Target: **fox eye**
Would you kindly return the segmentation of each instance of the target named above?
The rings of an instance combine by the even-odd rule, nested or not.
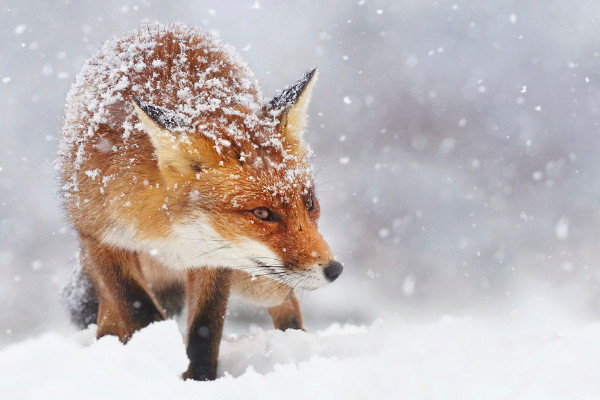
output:
[[[272,221],[275,219],[273,213],[269,208],[265,207],[259,207],[252,210],[253,215],[257,218],[261,220],[268,221]]]
[[[308,210],[309,211],[313,211],[315,207],[314,201],[312,195],[308,195],[305,200],[305,205]]]

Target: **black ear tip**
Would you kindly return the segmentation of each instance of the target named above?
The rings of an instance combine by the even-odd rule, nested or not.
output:
[[[276,110],[286,108],[296,103],[317,72],[317,67],[315,67],[303,74],[301,78],[292,85],[285,88],[282,93],[276,96],[267,103],[267,108],[270,110]]]
[[[314,67],[305,73],[303,77],[299,80],[301,81],[310,82],[317,73],[318,69],[318,67]]]
[[[138,106],[138,107],[142,108],[142,103],[140,99],[139,99],[135,96],[131,96],[131,98]]]
[[[171,111],[166,110],[162,108],[151,104],[145,101],[141,100],[134,96],[130,97],[146,115],[161,127],[165,129],[174,129],[180,127],[187,127],[182,117],[178,115]]]

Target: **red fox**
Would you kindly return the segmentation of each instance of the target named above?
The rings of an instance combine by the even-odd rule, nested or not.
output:
[[[211,380],[216,378],[218,352],[230,289],[267,307],[277,329],[302,329],[302,318],[293,289],[318,289],[339,277],[343,269],[318,231],[319,209],[310,167],[311,150],[302,136],[307,123],[307,108],[318,73],[315,68],[271,100],[265,100],[252,73],[231,47],[199,29],[178,23],[169,25],[151,24],[105,44],[86,62],[67,96],[64,125],[57,162],[66,214],[79,234],[81,271],[76,285],[66,289],[67,295],[78,293],[79,305],[72,305],[72,319],[81,325],[97,322],[97,336],[115,335],[125,343],[135,331],[181,310],[185,300],[188,310],[187,351],[190,362],[184,379]]]

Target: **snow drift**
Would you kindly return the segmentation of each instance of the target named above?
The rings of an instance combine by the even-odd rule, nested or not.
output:
[[[174,320],[156,323],[137,333],[127,345],[122,345],[114,336],[95,340],[93,328],[68,337],[53,332],[5,348],[0,353],[0,393],[6,399],[104,399],[108,398],[179,399],[401,399],[583,399],[600,397],[597,374],[600,369],[600,323],[579,323],[570,327],[536,327],[529,324],[509,322],[502,323],[446,317],[434,324],[407,325],[398,320],[376,321],[370,327],[335,324],[320,332],[308,333],[296,331],[255,330],[250,337],[228,335],[222,343],[218,379],[213,382],[182,381],[179,377],[188,365],[181,334]]]

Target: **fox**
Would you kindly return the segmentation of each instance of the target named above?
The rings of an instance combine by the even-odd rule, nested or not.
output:
[[[214,380],[217,376],[217,361],[230,292],[267,308],[276,329],[304,329],[295,289],[312,290],[326,286],[340,277],[343,269],[319,231],[320,205],[317,199],[311,163],[313,153],[303,136],[308,124],[308,106],[319,71],[311,69],[297,81],[269,99],[263,97],[256,78],[234,48],[200,28],[179,23],[152,23],[103,43],[99,50],[84,63],[67,96],[63,126],[56,163],[62,204],[79,240],[79,269],[72,284],[65,289],[66,296],[78,300],[70,307],[72,321],[82,327],[96,322],[96,336],[115,335],[125,344],[136,331],[187,309],[186,352],[190,362],[183,379]]]

